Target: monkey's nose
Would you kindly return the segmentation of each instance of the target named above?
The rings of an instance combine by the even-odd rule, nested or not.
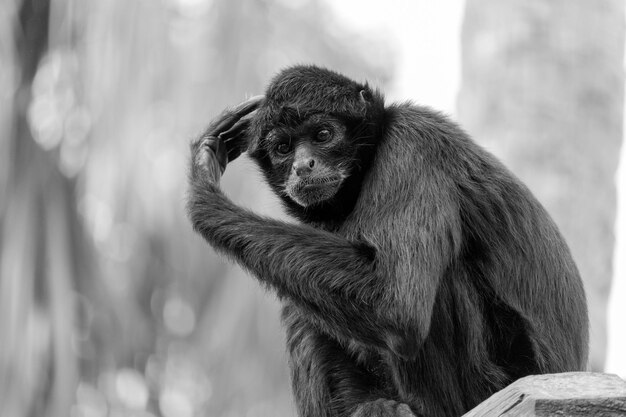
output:
[[[308,158],[310,159],[298,160],[293,163],[292,167],[298,177],[306,176],[310,174],[312,170],[315,165],[315,160],[312,158]]]

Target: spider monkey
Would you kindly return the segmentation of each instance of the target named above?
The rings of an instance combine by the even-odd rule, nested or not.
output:
[[[218,251],[235,260],[282,299],[293,391],[300,416],[459,416],[497,391],[524,375],[584,370],[587,358],[588,322],[584,288],[568,248],[549,215],[521,182],[450,120],[431,109],[409,103],[385,105],[381,92],[333,71],[313,66],[296,66],[283,70],[270,82],[264,97],[254,98],[218,116],[202,136],[193,143],[188,208],[193,227]],[[227,164],[246,150],[290,214],[301,220],[301,224],[291,224],[259,216],[232,203],[221,191],[218,183]]]

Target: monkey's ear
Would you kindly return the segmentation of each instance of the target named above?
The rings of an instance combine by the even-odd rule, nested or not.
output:
[[[362,89],[359,93],[359,103],[361,106],[361,111],[365,117],[366,113],[367,115],[368,109],[372,103],[373,95],[372,97],[372,92],[368,89]]]
[[[372,98],[372,94],[368,90],[362,89],[364,90],[360,90],[359,94],[361,102],[366,105],[370,102]]]

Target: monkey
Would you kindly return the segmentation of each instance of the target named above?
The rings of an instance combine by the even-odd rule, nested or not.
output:
[[[525,185],[449,118],[433,109],[409,102],[386,104],[382,91],[329,69],[310,65],[298,65],[284,69],[271,80],[263,96],[249,100],[217,117],[191,147],[188,212],[193,228],[217,251],[245,268],[281,300],[293,394],[300,417],[362,416],[459,416],[519,378],[527,375],[585,370],[588,351],[588,315],[583,284],[569,250],[554,221]],[[268,184],[297,224],[263,217],[235,205],[221,190],[218,182],[228,163],[245,152],[258,166]]]

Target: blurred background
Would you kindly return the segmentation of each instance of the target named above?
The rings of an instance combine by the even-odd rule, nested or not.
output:
[[[297,0],[1,0],[0,5],[0,416],[100,417],[294,416],[277,300],[236,267],[217,257],[192,230],[184,211],[188,142],[223,108],[260,93],[270,77],[284,65],[316,62],[386,90],[387,100],[412,100],[447,112],[523,179],[553,215],[570,245],[586,285],[592,326],[589,370],[626,374],[625,169],[619,170],[624,114],[624,2],[616,0],[478,0],[431,2],[424,0],[350,1]],[[270,216],[285,217],[245,155],[230,166],[222,182],[227,194],[240,204]]]

